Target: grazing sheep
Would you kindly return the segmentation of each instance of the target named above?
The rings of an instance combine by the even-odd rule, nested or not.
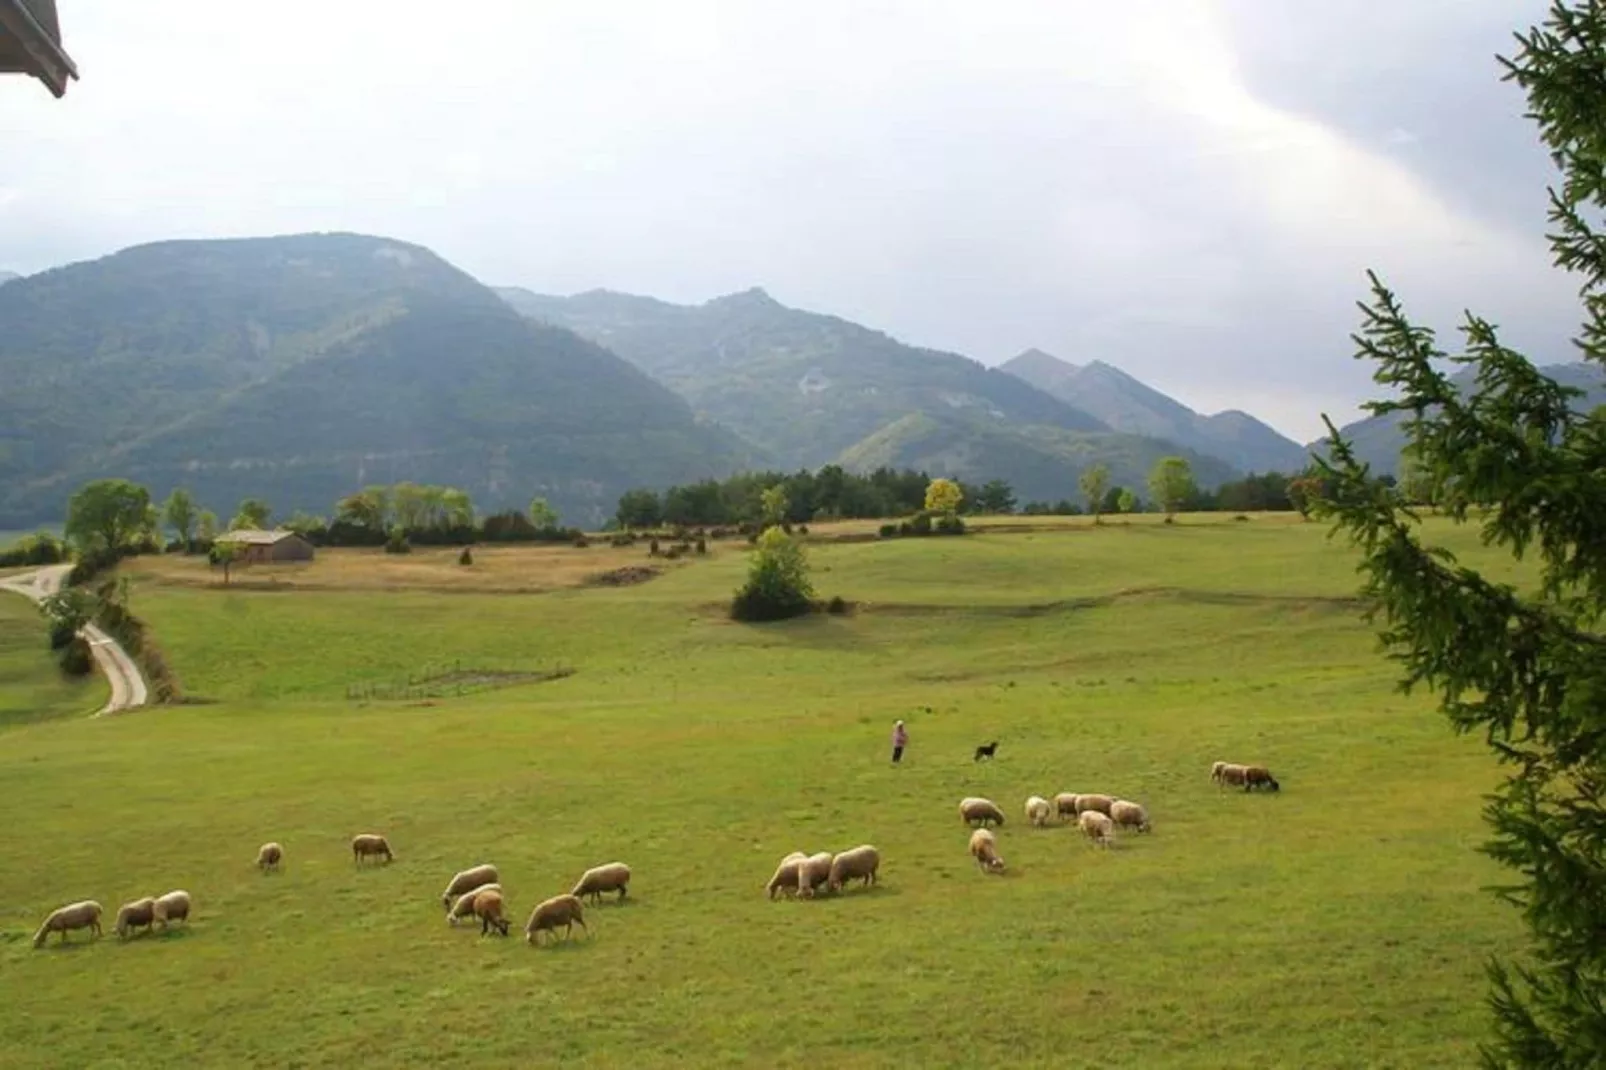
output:
[[[769,898],[773,900],[778,890],[789,889],[795,892],[798,887],[799,865],[809,857],[805,853],[794,851],[783,858],[765,888]]]
[[[187,921],[192,907],[192,901],[188,892],[183,890],[175,890],[154,899],[154,919],[162,924],[164,931],[172,921]]]
[[[498,883],[490,883],[469,890],[460,894],[448,909],[447,914],[448,924],[455,926],[458,920],[471,916],[475,913],[475,896],[483,892],[493,891],[500,892],[502,886]]]
[[[1076,803],[1079,797],[1077,793],[1058,793],[1053,800],[1057,816],[1063,818],[1067,816],[1075,817],[1077,812]]]
[[[85,900],[66,905],[52,912],[45,920],[35,934],[33,945],[37,949],[43,946],[50,932],[59,932],[64,944],[68,930],[89,928],[96,937],[102,935],[100,920],[103,910],[102,906],[94,900]]]
[[[282,846],[276,842],[268,842],[259,848],[256,864],[265,872],[277,869],[282,859],[283,851]]]
[[[1088,810],[1078,815],[1078,824],[1086,836],[1096,844],[1107,847],[1113,842],[1113,834],[1114,824],[1110,817],[1100,811]]]
[[[1219,760],[1213,763],[1211,770],[1211,780],[1214,782],[1220,782],[1223,771],[1228,763]]]
[[[542,902],[535,907],[526,924],[525,933],[527,943],[536,944],[541,931],[551,931],[556,940],[555,930],[560,924],[566,928],[566,938],[572,935],[572,925],[577,922],[590,934],[583,920],[583,906],[581,900],[573,894],[558,895]]]
[[[483,886],[473,892],[473,913],[480,918],[482,924],[481,937],[485,936],[494,928],[504,937],[508,935],[509,923],[504,916],[504,899],[499,889]]]
[[[865,844],[837,854],[832,861],[828,878],[828,888],[833,892],[839,892],[846,880],[858,878],[867,887],[875,882],[880,860],[879,852],[871,845]]]
[[[495,865],[487,863],[475,866],[455,874],[444,891],[441,898],[443,908],[448,907],[454,899],[468,892],[499,881],[499,874]]]
[[[1048,800],[1035,795],[1028,798],[1025,803],[1025,814],[1027,819],[1032,825],[1041,827],[1046,825],[1054,809]]]
[[[1079,818],[1081,814],[1091,811],[1095,811],[1108,815],[1115,799],[1110,795],[1093,793],[1077,795],[1076,811]]]
[[[1245,784],[1245,776],[1247,772],[1247,767],[1243,765],[1234,763],[1223,763],[1217,776],[1218,786],[1232,785],[1236,786]]]
[[[979,828],[972,833],[969,843],[969,850],[983,872],[1002,873],[1006,865],[998,854],[996,838],[989,829]]]
[[[371,855],[382,855],[387,863],[393,860],[392,852],[387,840],[383,835],[369,833],[356,835],[353,839],[351,845],[355,862],[361,863],[363,859]]]
[[[1243,781],[1246,792],[1258,787],[1264,787],[1274,791],[1280,791],[1280,784],[1272,775],[1267,767],[1260,765],[1243,766]]]
[[[123,904],[116,915],[114,930],[120,939],[127,939],[134,929],[142,927],[149,930],[155,920],[155,899],[149,896]]]
[[[828,882],[834,857],[830,851],[812,854],[797,864],[797,883],[799,895],[813,898],[819,886]]]
[[[1000,826],[1005,822],[1004,814],[998,806],[988,799],[977,797],[967,797],[960,802],[959,809],[962,819],[967,824],[979,823],[984,826],[991,820]]]
[[[621,862],[614,862],[588,869],[569,893],[578,897],[590,897],[593,902],[600,902],[603,892],[617,891],[619,900],[626,898],[627,888],[631,875],[629,866]]]
[[[1112,805],[1109,815],[1115,825],[1119,827],[1130,827],[1147,834],[1152,828],[1146,808],[1140,804],[1124,800],[1116,800]]]

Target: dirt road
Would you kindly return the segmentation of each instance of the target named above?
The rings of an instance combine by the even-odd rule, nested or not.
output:
[[[96,625],[88,624],[80,633],[88,642],[95,662],[107,679],[111,688],[110,701],[93,716],[113,714],[145,705],[148,701],[147,685],[134,661],[115,641]],[[37,603],[60,589],[72,566],[64,564],[44,567],[34,572],[0,579],[0,589],[22,595]]]

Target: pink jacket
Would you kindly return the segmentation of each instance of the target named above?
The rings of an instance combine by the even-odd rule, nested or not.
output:
[[[907,742],[907,732],[904,726],[899,725],[894,728],[892,736],[892,745],[896,747],[906,746]]]

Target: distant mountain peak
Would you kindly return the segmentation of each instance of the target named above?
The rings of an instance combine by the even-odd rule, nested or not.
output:
[[[1059,372],[1080,371],[1079,366],[1040,349],[1033,347],[1025,350],[1001,366],[1005,369],[1019,372],[1034,370],[1051,373]]]
[[[778,308],[782,307],[763,287],[754,286],[747,289],[718,297],[707,302],[708,307],[769,307]]]
[[[5,270],[0,270],[0,286],[21,277],[18,273]]]

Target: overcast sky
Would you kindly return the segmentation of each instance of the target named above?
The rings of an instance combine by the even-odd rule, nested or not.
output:
[[[0,78],[0,267],[27,273],[157,239],[348,229],[423,243],[484,281],[564,294],[601,286],[692,303],[759,284],[784,303],[845,316],[914,342],[996,363],[1032,345],[1077,362],[1104,358],[1203,411],[1243,407],[1302,441],[1317,435],[1321,410],[1347,420],[1372,387],[1347,338],[1372,265],[1429,324],[1449,331],[1467,306],[1505,326],[1512,342],[1547,360],[1573,359],[1565,341],[1578,322],[1573,282],[1551,268],[1542,237],[1549,166],[1514,84],[1500,82],[1494,53],[1512,54],[1512,32],[1544,17],[1545,0],[1152,0],[823,0],[698,2],[287,0],[252,5],[208,0],[58,0],[66,47],[83,75],[59,102],[32,79]]]

